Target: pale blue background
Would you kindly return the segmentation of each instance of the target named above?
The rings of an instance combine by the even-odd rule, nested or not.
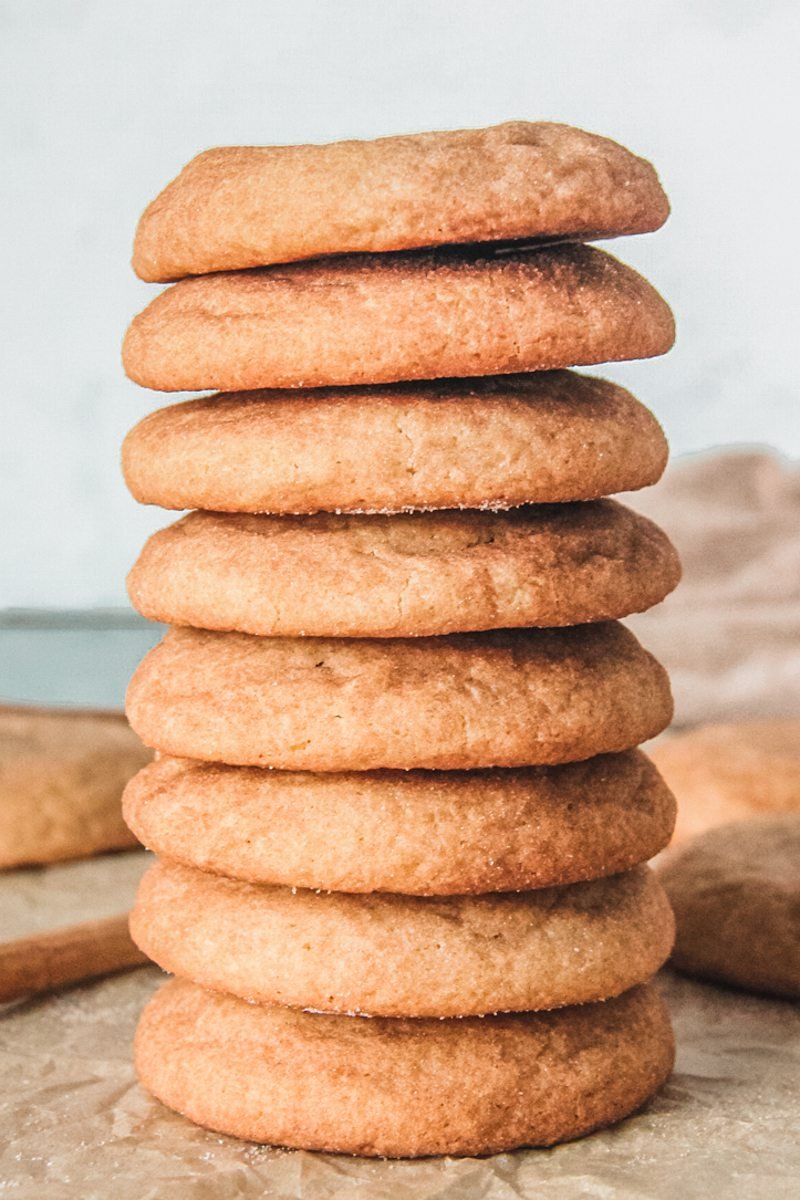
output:
[[[147,533],[169,519],[134,505],[118,476],[118,449],[125,430],[161,399],[126,382],[119,367],[119,345],[127,320],[153,295],[127,268],[131,239],[139,211],[194,152],[214,143],[309,141],[491,123],[514,117],[562,119],[613,136],[656,162],[673,201],[674,217],[658,235],[615,243],[615,251],[648,274],[674,305],[679,318],[679,347],[666,359],[607,370],[658,411],[678,452],[729,442],[757,441],[800,455],[797,370],[800,264],[797,246],[799,5],[790,0],[546,1],[494,0],[318,0],[0,0],[2,295],[2,396],[0,606],[75,607],[124,603],[123,577]]]

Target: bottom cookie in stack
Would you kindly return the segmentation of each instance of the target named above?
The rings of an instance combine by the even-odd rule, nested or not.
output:
[[[437,1154],[486,1154],[526,1146],[545,1146],[578,1137],[623,1118],[640,1107],[666,1079],[672,1069],[674,1046],[668,1015],[652,984],[643,984],[607,1001],[546,1012],[445,1020],[354,1017],[311,1013],[284,1007],[254,1004],[175,979],[158,992],[142,1014],[136,1041],[136,1065],[140,1080],[159,1100],[203,1126],[246,1139],[291,1147],[387,1157],[412,1157]]]

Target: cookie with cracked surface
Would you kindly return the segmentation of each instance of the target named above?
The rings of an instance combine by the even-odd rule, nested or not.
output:
[[[710,829],[670,857],[659,873],[674,908],[676,921],[676,940],[672,960],[674,966],[688,974],[786,998],[800,998],[800,813],[783,813],[755,817]]]
[[[784,718],[702,726],[667,738],[652,747],[651,753],[680,802],[674,840],[677,845],[713,827],[768,812],[800,812],[800,718]]]
[[[239,765],[267,766],[289,770],[336,771],[400,768],[466,769],[494,766],[548,765],[631,748],[662,730],[671,719],[672,703],[666,672],[621,624],[605,623],[557,630],[517,630],[409,639],[268,638],[174,627],[144,659],[128,685],[128,718],[145,743],[168,755]]]
[[[426,896],[524,890],[616,874],[652,857],[668,843],[674,821],[675,801],[647,757],[636,750],[556,767],[458,772],[388,771],[325,774],[277,771],[163,758],[142,770],[128,785],[123,800],[125,818],[143,844],[170,859],[206,871],[253,882],[357,893],[379,891]]]
[[[676,586],[680,573],[678,557],[665,534],[647,519],[611,500],[590,503],[514,509],[510,512],[439,512],[423,514],[278,516],[194,512],[149,539],[127,580],[131,604],[147,618],[164,623],[269,636],[404,637],[501,628],[563,626],[620,618],[656,605]]]
[[[128,376],[141,385],[163,391],[220,389],[225,391],[368,384],[459,376],[480,376],[649,357],[667,352],[674,340],[674,322],[667,304],[644,278],[606,253],[582,244],[500,252],[486,247],[343,257],[197,277],[179,282],[157,296],[129,327],[123,346],[123,362]]]
[[[246,268],[344,252],[381,252],[442,244],[514,239],[611,237],[655,230],[667,219],[669,205],[652,165],[611,140],[560,123],[514,121],[484,129],[431,132],[318,145],[214,148],[197,155],[146,209],[137,228],[132,266],[144,280],[163,282],[189,275]]]
[[[639,986],[610,1001],[549,1012],[456,1020],[411,1020],[331,1016],[250,1004],[176,979],[162,987],[144,1010],[136,1034],[135,1061],[141,1083],[162,1102],[203,1126],[248,1140],[298,1148],[374,1156],[409,1157],[438,1154],[479,1155],[570,1140],[617,1121],[638,1109],[666,1081],[674,1061],[674,1041],[666,1008],[652,985]]]
[[[670,954],[674,933],[672,913],[660,883],[646,866],[603,879],[538,890],[477,896],[417,897],[373,893],[368,896],[249,884],[161,860],[144,874],[130,918],[131,935],[141,950],[165,970],[203,986],[254,1001],[345,1014],[420,1017],[456,1017],[507,1011],[534,1011],[608,999],[651,977]]]
[[[120,800],[125,783],[153,757],[129,727],[122,713],[21,706],[0,705],[0,868],[55,862],[136,846],[138,841],[123,821]]]
[[[651,485],[660,478],[667,460],[667,442],[654,416],[622,387],[604,380],[563,371],[470,380],[456,380],[366,388],[268,391],[219,395],[182,402],[149,414],[128,434],[123,446],[123,469],[128,486],[137,500],[167,508],[241,512],[394,511],[449,508],[507,508],[523,504],[587,500]]]

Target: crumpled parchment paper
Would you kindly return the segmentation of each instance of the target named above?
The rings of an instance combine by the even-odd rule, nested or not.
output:
[[[163,977],[155,968],[144,969],[0,1009],[0,1195],[24,1200],[226,1200],[267,1197],[307,1200],[573,1200],[716,1199],[795,1200],[800,1194],[800,1008],[784,1002],[693,982],[664,971],[660,979],[673,1016],[679,1046],[676,1073],[644,1111],[613,1128],[550,1151],[524,1151],[485,1159],[389,1162],[276,1150],[235,1141],[199,1129],[149,1098],[134,1081],[129,1048],[139,1010]],[[685,558],[686,582],[663,607],[630,622],[673,673],[680,722],[800,711],[800,473],[765,455],[725,455],[681,463],[658,489],[628,499],[669,530]],[[0,874],[0,924],[4,938],[127,909],[148,856],[132,852],[48,868]]]

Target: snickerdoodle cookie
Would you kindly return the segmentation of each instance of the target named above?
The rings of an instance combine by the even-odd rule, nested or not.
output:
[[[458,376],[479,376],[648,357],[666,352],[674,341],[674,322],[667,304],[644,278],[606,253],[582,244],[499,252],[486,247],[350,256],[197,277],[180,282],[158,295],[130,325],[123,347],[123,361],[129,377],[141,385],[164,391],[217,389],[223,390],[368,384]]]
[[[132,266],[145,281],[167,281],[187,275],[245,268],[342,252],[398,250],[437,244],[545,237],[610,237],[656,230],[666,218],[669,205],[652,166],[611,140],[563,124],[515,121],[484,129],[433,132],[320,145],[215,148],[196,156],[147,208],[137,229]]]
[[[649,760],[637,750],[555,767],[450,772],[392,771],[311,774],[162,758],[139,772],[126,789],[123,805],[126,820],[145,846],[186,865],[253,882],[352,892],[380,891],[427,895],[523,890],[616,874],[652,857],[668,842],[674,821],[675,801]]]
[[[492,1012],[540,1010],[605,999],[651,977],[669,955],[675,933],[670,906],[655,875],[644,866],[602,879],[524,892],[436,898],[379,893],[357,895],[254,884],[213,875],[164,860],[151,867],[142,880],[130,919],[131,935],[139,947],[163,969],[204,986],[255,1001],[339,1013],[425,1017],[478,1015]]]
[[[622,617],[655,606],[678,582],[681,567],[669,540],[653,523],[611,500],[590,503],[522,508],[506,512],[439,512],[423,514],[278,516],[194,512],[150,538],[127,580],[131,603],[147,618],[165,623],[265,635],[341,637],[401,637],[529,626],[564,626]]]
[[[136,845],[136,840],[123,821],[120,800],[125,783],[153,757],[129,727],[121,713],[0,705],[0,868],[86,857],[97,853]]]
[[[408,1157],[437,1154],[484,1154],[569,1140],[615,1122],[635,1111],[662,1085],[673,1067],[674,1041],[666,1009],[652,984],[640,986],[606,1002],[547,1012],[455,1020],[411,1020],[331,1016],[252,1004],[175,979],[160,989],[143,1012],[136,1037],[135,1064],[142,1084],[164,1103],[199,1124],[240,1138],[292,1147],[375,1156]]]
[[[481,379],[440,381],[367,388],[266,391],[206,397],[175,404],[149,414],[128,434],[123,447],[123,468],[128,486],[137,500],[167,508],[241,512],[305,513],[323,510],[389,512],[435,508],[506,508],[522,504],[586,500],[652,485],[661,475],[667,460],[667,442],[654,416],[619,385],[564,370]]]
[[[762,813],[800,811],[800,718],[784,718],[702,726],[660,741],[653,746],[651,753],[677,797],[679,804],[674,841],[680,844],[710,828]]]
[[[694,975],[784,997],[800,998],[800,813],[783,813],[756,817],[707,830],[668,860],[660,873],[676,914],[676,942],[672,961],[677,968]]]
[[[630,748],[661,731],[671,719],[672,705],[667,674],[622,625],[606,623],[555,630],[516,630],[408,639],[271,638],[174,628],[142,661],[128,686],[128,719],[146,744],[172,756],[291,770],[336,771],[415,767],[445,769],[552,764]]]

